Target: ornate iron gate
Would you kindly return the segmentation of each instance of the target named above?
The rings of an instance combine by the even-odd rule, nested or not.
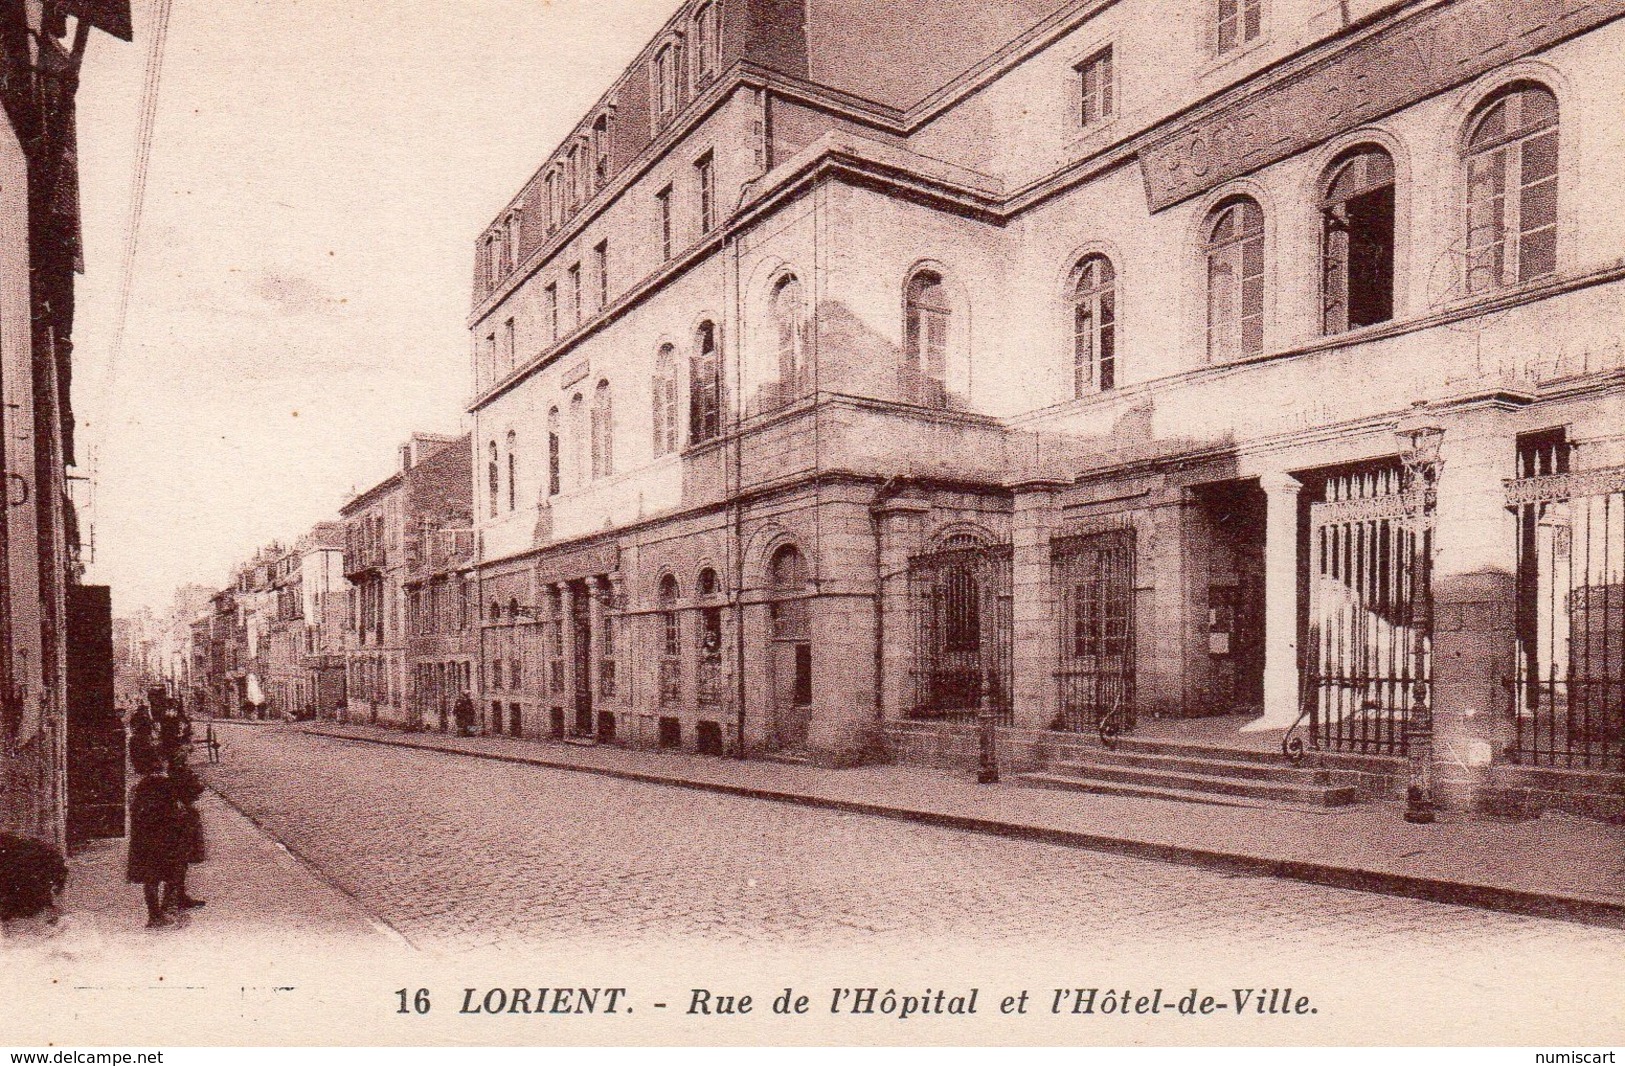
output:
[[[1057,675],[1059,710],[1052,728],[1075,732],[1096,732],[1109,714],[1115,717],[1115,728],[1125,731],[1133,727],[1135,710],[1135,619],[1134,614],[1135,536],[1132,527],[1061,539],[1052,542],[1052,560],[1059,597],[1058,610],[1060,645]]]
[[[1011,698],[1012,620],[1011,547],[978,545],[952,547],[910,560],[910,592],[916,624],[915,693],[910,718],[964,720],[976,716],[985,685],[999,724],[1013,723]]]
[[[1310,597],[1305,690],[1315,747],[1370,754],[1402,755],[1407,752],[1406,729],[1417,683],[1429,680],[1431,665],[1420,598],[1419,552],[1431,550],[1432,534],[1407,518],[1401,471],[1396,467],[1337,476],[1328,480],[1325,501],[1311,505]]]
[[[1508,504],[1519,516],[1518,590],[1516,675],[1512,680],[1516,723],[1511,757],[1524,764],[1582,769],[1625,770],[1625,467],[1569,473],[1565,464],[1519,462],[1522,473],[1540,472],[1507,482]]]

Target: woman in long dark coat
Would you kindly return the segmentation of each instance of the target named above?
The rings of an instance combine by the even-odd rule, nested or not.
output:
[[[126,876],[129,882],[141,884],[148,913],[148,928],[156,928],[173,924],[165,912],[165,896],[173,896],[176,883],[183,884],[186,867],[182,807],[164,763],[147,767],[142,778],[131,791],[128,852]]]

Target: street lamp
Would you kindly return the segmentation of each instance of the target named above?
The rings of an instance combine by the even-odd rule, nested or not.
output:
[[[1415,639],[1414,703],[1406,727],[1408,763],[1407,807],[1403,818],[1408,822],[1428,825],[1434,821],[1433,779],[1433,717],[1428,701],[1427,666],[1433,637],[1432,560],[1434,549],[1438,482],[1442,471],[1441,446],[1445,431],[1428,413],[1425,402],[1419,401],[1395,426],[1403,472],[1400,498],[1414,541],[1418,583],[1412,604]]]

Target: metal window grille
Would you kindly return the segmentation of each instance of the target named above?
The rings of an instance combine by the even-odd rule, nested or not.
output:
[[[969,720],[977,715],[985,689],[999,724],[1012,724],[1012,617],[1011,548],[987,545],[957,546],[910,560],[910,600],[916,628],[916,663],[913,699],[909,717],[920,719]]]
[[[1052,565],[1058,600],[1059,661],[1057,673],[1059,704],[1052,728],[1073,732],[1094,732],[1106,715],[1116,712],[1125,731],[1134,725],[1136,658],[1134,595],[1136,533],[1131,527],[1058,539],[1052,543]]]

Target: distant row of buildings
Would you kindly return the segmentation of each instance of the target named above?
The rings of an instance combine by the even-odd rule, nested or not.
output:
[[[217,590],[187,585],[177,592],[173,609],[161,620],[146,612],[119,620],[114,630],[119,700],[130,706],[156,684],[187,701],[191,713],[221,717],[337,718],[410,727],[444,727],[457,695],[473,683],[468,614],[458,610],[474,553],[469,508],[470,439],[417,433],[399,450],[399,470],[345,504],[336,520],[321,522],[291,544],[271,543],[236,568],[229,585]]]

